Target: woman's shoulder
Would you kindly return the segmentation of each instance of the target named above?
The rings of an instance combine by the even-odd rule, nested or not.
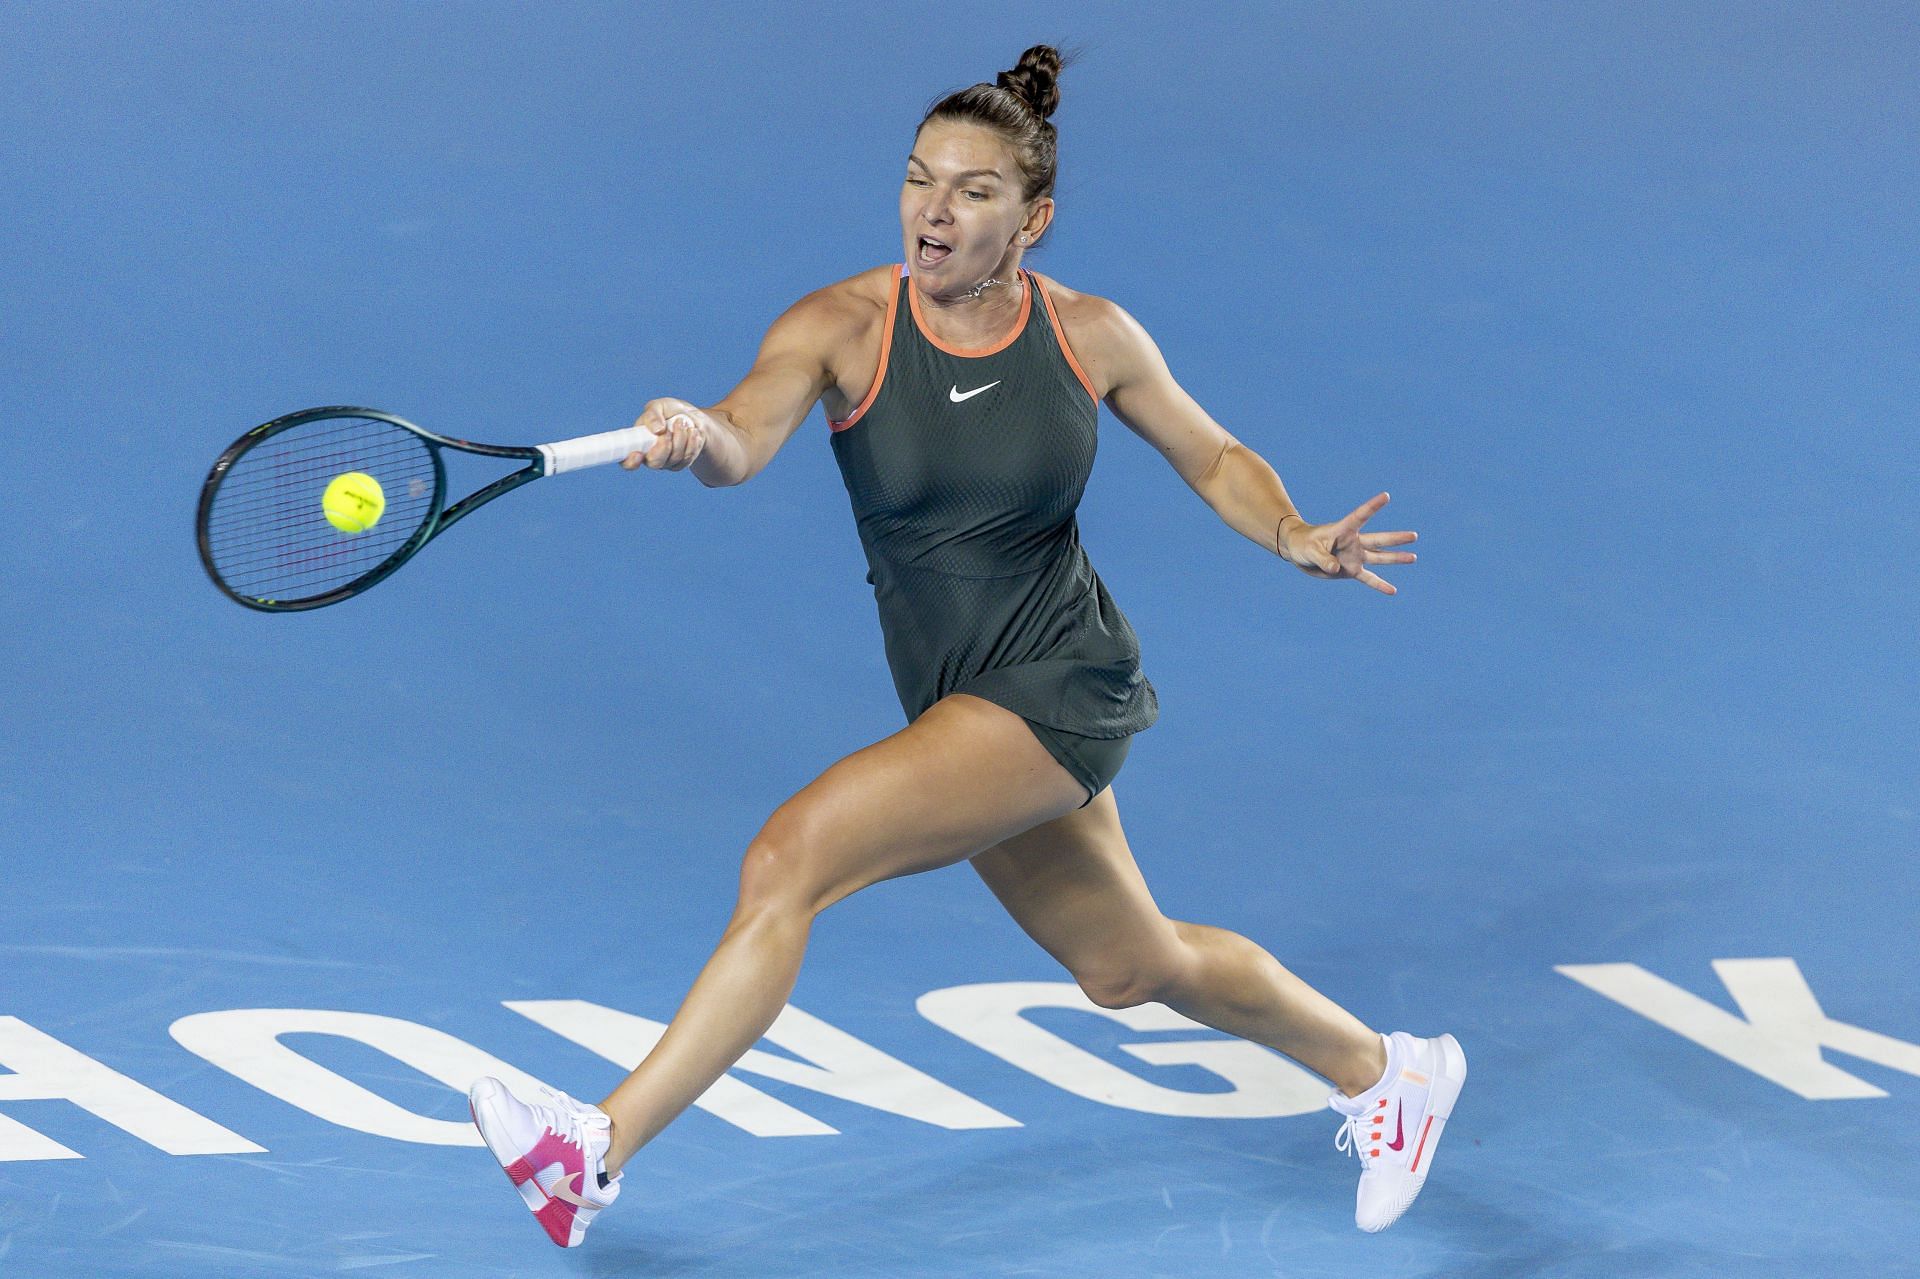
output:
[[[870,319],[875,311],[884,312],[893,300],[899,264],[885,264],[869,268],[817,289],[802,302],[811,301],[821,309],[850,318]]]
[[[801,319],[809,341],[831,377],[823,397],[829,419],[845,418],[884,371],[879,366],[885,340],[883,331],[889,308],[896,296],[897,264],[888,264],[864,270],[815,290],[795,304],[790,313]]]
[[[1026,272],[1044,285],[1047,296],[1057,312],[1072,308],[1076,311],[1105,303],[1105,299],[1084,291],[1071,288],[1050,275],[1025,267]]]
[[[770,336],[779,335],[784,342],[815,354],[824,362],[836,356],[845,346],[875,328],[888,300],[887,288],[894,269],[893,265],[872,268],[810,291],[787,307],[776,321]]]
[[[1105,297],[1068,287],[1052,277],[1029,269],[1029,273],[1042,284],[1047,298],[1071,340],[1092,344],[1102,341],[1124,314],[1117,304]]]
[[[1041,284],[1066,343],[1093,383],[1096,396],[1103,397],[1111,383],[1111,374],[1125,339],[1125,327],[1130,318],[1117,304],[1105,297],[1068,287],[1049,276],[1029,269],[1029,273]]]

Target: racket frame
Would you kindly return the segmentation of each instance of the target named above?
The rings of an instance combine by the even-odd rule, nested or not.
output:
[[[380,583],[442,532],[473,511],[500,496],[547,474],[548,460],[538,448],[482,444],[437,434],[384,411],[354,406],[325,406],[302,410],[279,417],[246,432],[219,456],[204,483],[196,512],[196,543],[203,566],[217,587],[236,603],[263,612],[297,612],[341,602]],[[327,417],[357,417],[385,422],[409,431],[426,443],[433,462],[435,489],[429,513],[413,535],[375,568],[340,587],[317,596],[291,601],[248,596],[231,589],[215,568],[207,529],[215,496],[229,469],[249,449],[285,431]],[[466,496],[449,508],[444,506],[447,482],[440,452],[448,448],[482,456],[529,461],[529,466],[504,476]]]

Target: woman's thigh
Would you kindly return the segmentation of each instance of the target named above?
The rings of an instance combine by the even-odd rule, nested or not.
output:
[[[1082,804],[1087,792],[1044,748],[1018,715],[984,699],[956,693],[933,705],[903,730],[838,761],[777,809],[750,846],[742,876],[743,906],[774,897],[795,897],[817,910],[879,880],[953,864]]]
[[[1133,985],[1176,969],[1182,945],[1175,922],[1163,916],[1138,868],[1122,828],[1113,791],[1107,788],[1085,806],[1012,836],[971,859],[977,872],[1027,934],[1086,986],[1122,998]]]

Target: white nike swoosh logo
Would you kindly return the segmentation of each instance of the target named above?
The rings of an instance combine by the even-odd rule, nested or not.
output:
[[[567,1175],[555,1183],[550,1193],[550,1198],[557,1198],[580,1208],[598,1209],[601,1205],[582,1198],[569,1188],[570,1184],[581,1178],[583,1174],[576,1172]]]
[[[999,384],[999,379],[997,381],[964,393],[959,392],[956,384],[950,387],[950,398],[952,402],[959,403],[992,387]]]

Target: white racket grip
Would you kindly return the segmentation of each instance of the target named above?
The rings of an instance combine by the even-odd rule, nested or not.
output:
[[[554,442],[537,446],[545,461],[545,475],[551,475],[616,462],[635,452],[643,452],[650,448],[657,437],[645,428],[637,426]]]

